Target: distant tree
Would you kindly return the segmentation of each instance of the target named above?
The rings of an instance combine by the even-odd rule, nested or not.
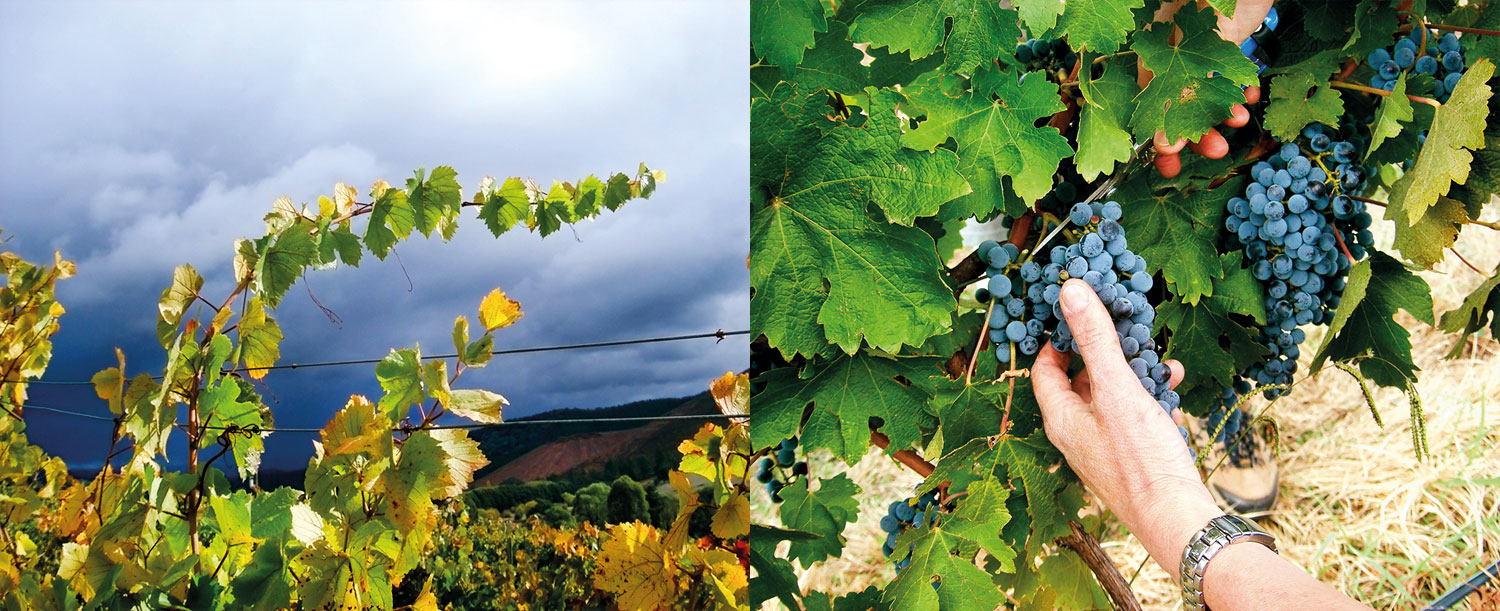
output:
[[[570,528],[576,526],[576,521],[572,513],[567,506],[560,504],[553,504],[540,514],[541,519],[548,525],[559,528]]]
[[[596,482],[578,490],[574,495],[573,514],[580,522],[586,521],[598,526],[607,525],[607,500],[611,489],[610,485],[600,482]]]
[[[607,502],[607,515],[609,523],[625,523],[639,520],[648,523],[651,519],[645,490],[639,483],[627,476],[622,475],[613,481],[610,487]]]
[[[652,525],[658,528],[668,528],[674,522],[679,506],[676,495],[665,495],[654,489],[648,492],[647,498]]]

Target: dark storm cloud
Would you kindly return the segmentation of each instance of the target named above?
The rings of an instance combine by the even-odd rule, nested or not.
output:
[[[276,315],[286,332],[282,362],[371,357],[418,343],[426,354],[450,352],[453,318],[474,315],[480,297],[497,286],[522,303],[526,317],[496,334],[497,347],[568,343],[747,328],[748,228],[741,204],[748,177],[748,95],[743,56],[749,11],[736,4],[639,3],[214,5],[129,3],[7,5],[0,29],[0,216],[13,248],[30,259],[47,259],[54,248],[79,262],[79,275],[58,290],[67,308],[47,379],[76,381],[112,364],[112,346],[125,348],[131,372],[159,370],[164,358],[154,339],[155,303],[174,266],[189,261],[206,277],[205,295],[228,293],[233,239],[263,233],[262,217],[279,195],[310,203],[341,180],[364,192],[377,177],[400,185],[415,167],[453,165],[467,194],[484,174],[570,180],[596,172],[632,171],[640,160],[669,173],[657,195],[545,239],[520,231],[495,239],[469,214],[452,243],[416,238],[383,263],[367,255],[362,267],[311,272],[293,288]],[[457,386],[491,388],[512,400],[511,417],[559,407],[590,407],[700,392],[714,375],[747,367],[747,341],[741,337],[591,351],[497,357],[489,368],[467,372]],[[379,394],[371,366],[271,372],[262,387],[282,426],[320,426],[350,393]],[[71,461],[97,463],[109,438],[109,423],[68,420],[36,412],[28,416],[34,439]],[[103,411],[90,389],[35,386],[33,403]],[[300,466],[311,450],[305,435],[268,441],[268,465]],[[343,322],[331,323],[309,297],[309,290]]]

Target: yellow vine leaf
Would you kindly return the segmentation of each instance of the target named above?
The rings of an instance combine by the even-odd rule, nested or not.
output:
[[[735,374],[731,372],[727,372],[713,381],[710,387],[711,393],[721,412],[730,415],[749,415],[749,378],[748,373]]]
[[[489,332],[512,324],[523,316],[520,304],[510,298],[497,287],[483,298],[480,306],[479,315],[480,322]]]
[[[679,549],[685,544],[688,537],[689,524],[694,513],[700,505],[699,498],[686,474],[679,471],[671,471],[669,475],[669,481],[676,493],[678,500],[679,511],[665,539],[666,546],[671,549]]]
[[[749,534],[750,526],[750,516],[748,500],[743,492],[736,491],[719,507],[712,519],[711,528],[714,535],[722,539],[735,539]]]
[[[124,395],[125,373],[125,360],[123,352],[118,346],[115,350],[119,365],[116,367],[103,370],[95,374],[92,379],[98,397],[108,402],[109,409],[114,415],[122,415],[121,401]]]
[[[746,596],[748,585],[748,575],[734,553],[720,549],[704,550],[694,547],[689,554],[689,559],[693,564],[705,567],[704,577],[712,587],[711,591],[720,608],[736,608],[742,606]]]
[[[690,439],[685,440],[679,444],[678,451],[683,454],[679,470],[686,473],[700,476],[710,482],[718,481],[719,464],[723,435],[723,429],[714,423],[707,423]]]
[[[665,606],[678,598],[676,550],[670,553],[663,543],[660,532],[648,525],[638,522],[610,525],[610,539],[601,546],[595,580],[596,587],[614,594],[620,609],[654,609]]]
[[[439,611],[438,602],[432,588],[432,581],[430,577],[423,587],[417,598],[409,608],[413,611]]]
[[[338,181],[334,187],[334,195],[333,202],[335,211],[340,217],[349,214],[352,210],[357,198],[357,193],[354,187]]]

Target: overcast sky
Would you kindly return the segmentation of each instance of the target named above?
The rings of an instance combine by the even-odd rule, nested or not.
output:
[[[67,309],[46,380],[82,380],[113,363],[112,346],[126,350],[128,373],[159,372],[165,356],[154,338],[156,302],[177,264],[192,263],[207,279],[205,295],[226,295],[231,287],[232,241],[264,233],[261,219],[279,195],[310,203],[343,180],[364,194],[376,178],[400,185],[417,167],[454,166],[467,196],[484,175],[533,177],[541,184],[650,166],[668,173],[657,194],[595,220],[545,238],[519,230],[495,240],[467,208],[454,241],[416,239],[397,247],[397,258],[308,274],[312,293],[343,320],[340,326],[322,315],[299,280],[276,314],[287,337],[281,346],[283,362],[372,357],[417,343],[428,353],[451,352],[450,327],[459,313],[473,317],[480,297],[497,286],[522,303],[525,318],[496,336],[500,348],[748,328],[748,224],[742,201],[748,186],[747,6],[741,2],[395,3],[0,3],[0,225],[11,238],[5,247],[33,260],[50,260],[53,249],[78,262],[78,276],[59,285]],[[456,386],[492,389],[510,398],[510,418],[559,407],[593,407],[701,392],[715,375],[748,367],[748,343],[744,336],[616,349],[497,357],[488,368],[466,373]],[[281,426],[321,426],[350,393],[379,394],[371,365],[270,373],[263,391]],[[109,424],[27,412],[32,439],[73,465],[97,467],[108,442]],[[31,403],[108,414],[90,388],[31,387]],[[277,435],[268,441],[267,466],[303,467],[311,451],[309,435]]]

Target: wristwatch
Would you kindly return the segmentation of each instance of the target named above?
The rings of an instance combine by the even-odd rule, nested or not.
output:
[[[1180,566],[1180,574],[1185,608],[1194,611],[1203,611],[1207,609],[1202,590],[1203,574],[1212,557],[1228,545],[1242,541],[1251,541],[1262,544],[1273,551],[1277,551],[1273,537],[1260,529],[1252,522],[1239,516],[1222,515],[1209,521],[1207,525],[1193,536],[1184,550]]]

